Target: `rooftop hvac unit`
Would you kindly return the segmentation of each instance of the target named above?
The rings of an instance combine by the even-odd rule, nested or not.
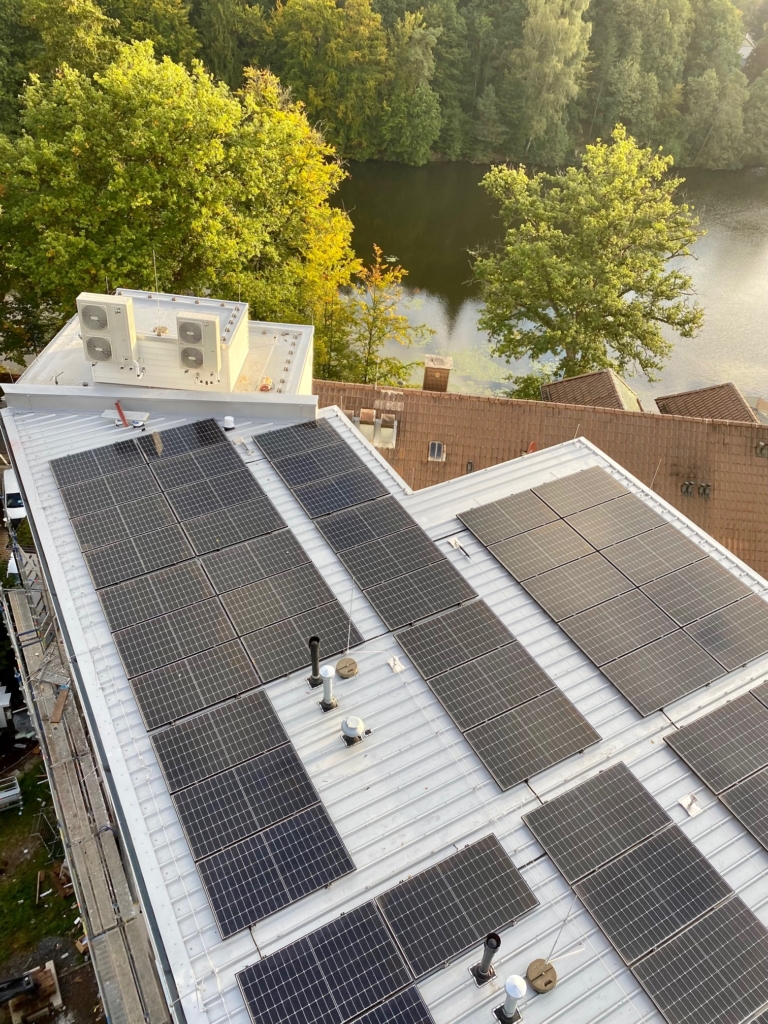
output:
[[[218,316],[199,313],[177,314],[177,331],[180,365],[183,370],[204,373],[219,373],[221,366],[220,329]]]
[[[128,367],[132,366],[136,358],[136,338],[131,297],[122,297],[81,292],[76,301],[80,323],[80,330],[86,359],[92,363],[106,363]]]

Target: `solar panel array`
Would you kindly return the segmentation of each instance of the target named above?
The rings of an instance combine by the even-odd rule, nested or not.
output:
[[[308,637],[319,634],[324,656],[340,652],[363,639],[215,421],[209,420],[55,460],[51,467],[138,705],[151,738],[220,931],[226,937],[355,869],[307,774],[259,686],[310,664]]]
[[[766,850],[768,850],[768,683],[764,683],[665,737],[667,742]]]
[[[427,1024],[433,1020],[412,982],[482,940],[489,931],[498,931],[538,904],[535,897],[493,834],[419,874],[240,972],[237,979],[254,1024],[294,1024],[339,1024],[359,1018],[367,1024]]]
[[[712,1024],[726,1020],[734,1024],[745,1024],[768,1005],[768,931],[623,763],[619,763],[523,816],[526,823],[669,1024]]]
[[[643,716],[649,714],[768,651],[768,603],[603,470],[592,468],[459,514],[462,522],[544,609]]]

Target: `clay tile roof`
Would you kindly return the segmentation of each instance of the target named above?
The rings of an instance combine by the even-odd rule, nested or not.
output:
[[[701,418],[755,423],[760,422],[735,384],[729,382],[697,390],[659,397],[655,400],[660,413]]]
[[[623,379],[610,369],[598,371],[567,378],[540,386],[542,397],[545,401],[596,407],[643,411],[640,401]]]

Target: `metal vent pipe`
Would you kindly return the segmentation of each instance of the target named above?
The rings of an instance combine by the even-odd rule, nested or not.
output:
[[[489,933],[485,940],[482,957],[476,972],[477,979],[481,982],[486,980],[490,977],[492,961],[501,944],[501,939],[496,933]]]
[[[325,665],[320,671],[323,683],[323,698],[321,702],[321,707],[323,711],[329,711],[338,706],[333,695],[333,682],[335,675],[335,668],[331,665]]]
[[[505,1022],[511,1022],[515,1020],[519,1020],[518,1003],[525,996],[527,989],[526,981],[520,976],[512,975],[507,978],[505,985],[505,1001],[501,1010],[501,1020]]]
[[[317,636],[311,636],[308,642],[310,650],[312,670],[309,680],[311,686],[317,686],[321,685],[323,681],[320,672],[320,655],[319,651],[320,645],[320,638]]]

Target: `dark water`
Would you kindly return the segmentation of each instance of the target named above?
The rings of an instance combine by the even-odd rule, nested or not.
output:
[[[354,244],[359,256],[368,257],[374,241],[409,270],[407,314],[415,322],[425,322],[437,332],[425,348],[409,350],[408,358],[418,358],[426,351],[453,356],[452,390],[498,395],[506,386],[505,378],[514,368],[491,356],[487,337],[477,330],[479,300],[471,279],[471,252],[493,244],[502,233],[494,204],[477,185],[487,168],[466,164],[432,164],[418,169],[378,162],[350,166],[351,177],[343,184],[339,198],[355,223]],[[746,394],[768,396],[768,173],[761,171],[725,172],[684,172],[686,199],[695,209],[707,233],[696,245],[696,260],[687,261],[698,301],[705,309],[705,325],[696,340],[679,339],[660,381],[651,385],[642,375],[629,380],[647,408],[655,408],[652,397],[733,379]]]

